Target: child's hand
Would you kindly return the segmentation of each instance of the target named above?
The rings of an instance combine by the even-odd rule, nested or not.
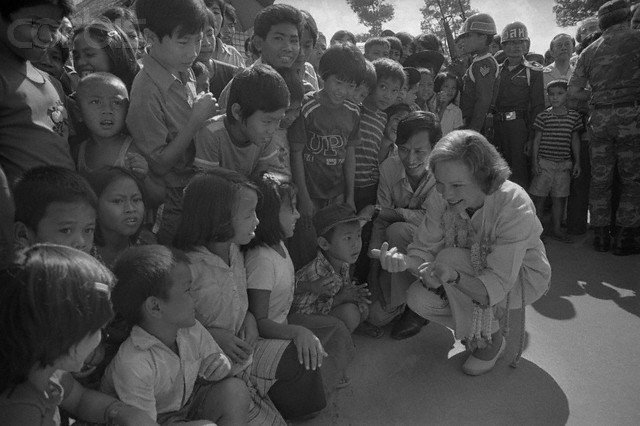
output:
[[[371,252],[372,257],[379,259],[382,268],[387,271],[393,273],[406,271],[408,266],[406,256],[398,251],[396,247],[389,249],[389,244],[385,241],[379,249],[372,249]]]
[[[251,346],[228,330],[217,329],[211,331],[214,338],[226,355],[230,358],[233,363],[241,364],[249,358],[253,350]]]
[[[141,177],[146,177],[149,171],[149,167],[147,162],[145,158],[141,155],[133,152],[126,153],[125,162],[125,166],[135,174]]]
[[[372,221],[371,220],[375,211],[375,205],[368,205],[358,212],[357,216],[368,221]]]
[[[350,285],[342,287],[333,300],[337,299],[342,302],[365,303],[372,303],[369,299],[371,294],[367,287],[367,283],[359,285]]]
[[[424,262],[418,269],[420,274],[420,278],[424,286],[428,288],[432,288],[436,289],[442,286],[442,283],[454,281],[459,276],[457,271],[449,265],[438,262]]]
[[[296,332],[293,341],[297,349],[299,362],[304,365],[307,370],[311,369],[315,370],[321,366],[324,357],[328,356],[323,347],[318,337],[305,327],[297,326]]]
[[[538,159],[533,159],[532,162],[532,171],[533,175],[537,176],[541,174],[542,172],[542,171],[537,160]]]
[[[209,92],[200,92],[197,96],[193,103],[192,113],[191,118],[196,124],[201,124],[208,119],[216,115],[219,109],[216,98]]]
[[[239,337],[250,346],[253,347],[259,336],[259,333],[256,321],[252,314],[247,314],[239,332]]]
[[[219,381],[226,377],[231,370],[231,364],[229,359],[224,353],[213,353],[204,359],[201,364],[198,375],[202,378],[208,381]]]
[[[581,168],[579,163],[577,162],[575,162],[573,166],[572,172],[572,176],[574,179],[578,178],[581,174]]]
[[[318,279],[307,283],[309,290],[314,294],[320,295],[324,294],[328,294],[333,286],[334,281],[336,278],[334,275],[323,277]]]

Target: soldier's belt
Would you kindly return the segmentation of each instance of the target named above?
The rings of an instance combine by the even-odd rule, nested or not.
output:
[[[527,115],[527,112],[522,110],[515,110],[517,111],[499,112],[494,113],[494,120],[501,122],[508,121],[512,121],[518,119],[525,119]]]
[[[640,106],[640,102],[636,101],[626,101],[628,102],[624,102],[609,104],[595,104],[591,107],[594,109],[614,109],[619,108],[638,107]]]

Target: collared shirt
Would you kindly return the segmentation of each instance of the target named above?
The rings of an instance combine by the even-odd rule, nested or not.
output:
[[[470,217],[466,212],[456,213],[469,223],[473,233],[473,241],[487,247],[486,264],[476,277],[483,283],[487,291],[491,307],[502,301],[513,290],[510,298],[511,308],[520,308],[523,290],[525,303],[530,303],[546,292],[549,286],[551,270],[541,238],[542,226],[536,215],[535,206],[524,189],[512,182],[506,181],[493,193],[485,197],[483,206]],[[447,203],[438,191],[432,191],[429,195],[425,217],[416,234],[413,242],[408,247],[408,255],[417,257],[425,261],[432,261],[439,252],[445,248],[445,230],[443,226],[444,217],[449,208]]]
[[[21,383],[11,389],[6,390],[0,394],[0,412],[2,416],[2,424],[13,425],[59,426],[61,422],[59,407],[65,396],[65,386],[70,392],[71,378],[70,374],[61,370],[56,370],[53,375],[49,378],[46,389],[43,393],[28,381]]]
[[[226,264],[222,259],[203,246],[198,247],[186,255],[190,261],[189,267],[192,277],[191,291],[196,304],[196,318],[207,328],[222,328],[235,334],[239,332],[245,318],[248,308],[246,273],[244,262],[244,257],[236,244],[230,244],[230,265]]]
[[[69,130],[69,116],[63,90],[60,83],[43,71],[38,70],[28,61],[21,61],[0,42],[0,127],[0,165],[11,183],[25,171],[38,166],[53,165],[75,170],[75,165],[71,156],[68,142]]]
[[[132,328],[130,335],[120,347],[116,355],[107,368],[103,377],[101,388],[103,392],[113,395],[125,403],[142,410],[155,420],[159,414],[169,413],[181,409],[189,399],[193,391],[202,361],[211,354],[223,352],[211,335],[197,320],[194,326],[178,330],[176,341],[178,353],[174,352],[157,338],[138,326]]]
[[[186,83],[171,73],[149,54],[142,59],[143,67],[133,81],[130,99],[130,104],[126,121],[129,130],[134,139],[136,148],[145,156],[153,173],[159,166],[158,161],[163,151],[186,126],[191,116],[193,103],[196,96],[195,78],[191,69],[185,77]],[[163,176],[168,187],[184,187],[193,173],[194,146],[190,144],[181,157],[173,166],[170,171]]]
[[[629,28],[627,24],[617,24],[605,30],[600,38],[587,47],[580,55],[569,85],[584,89],[588,84],[592,87],[591,104],[609,104],[638,101],[640,97],[640,32]]]
[[[207,170],[218,167],[234,170],[248,177],[254,173],[266,171],[272,171],[280,168],[279,153],[273,142],[264,143],[261,147],[251,143],[245,143],[243,147],[238,145],[239,141],[235,141],[227,130],[228,122],[225,114],[209,119],[194,137],[196,150],[194,164],[197,169]]]
[[[483,55],[476,55],[463,77],[463,90],[461,91],[460,106],[467,128],[478,131],[480,131],[484,125],[485,118],[490,108],[493,94],[494,86],[497,76],[498,65],[495,59],[489,52]]]
[[[499,68],[499,87],[495,107],[498,112],[521,111],[528,111],[530,115],[529,123],[532,123],[536,115],[544,109],[544,92],[543,85],[542,68],[534,66],[523,58],[521,63],[517,64],[514,68],[510,69],[508,60],[501,64]]]
[[[318,80],[318,78],[314,68],[313,65],[308,62],[305,62],[305,70],[304,81],[310,84],[311,87],[313,87],[313,91],[317,91],[320,90]]]
[[[288,314],[294,299],[294,267],[288,251],[281,241],[280,245],[285,254],[283,258],[277,251],[270,247],[260,246],[252,249],[246,254],[245,263],[247,274],[247,285],[248,289],[265,290],[270,292],[268,314],[268,319],[281,324],[286,324]]]
[[[333,277],[331,284],[326,293],[320,295],[313,293],[301,293],[294,296],[293,304],[291,308],[291,313],[316,314],[329,314],[333,306],[333,300],[335,295],[345,286],[351,285],[349,271],[349,263],[343,263],[339,271],[336,271],[321,251],[318,251],[316,258],[298,271],[295,276],[296,287],[301,282],[309,282],[317,280],[324,277]]]
[[[214,54],[214,59],[237,67],[244,68],[245,66],[245,60],[244,58],[235,47],[228,45],[224,43],[218,38],[216,40],[216,48]]]
[[[543,82],[545,101],[545,106],[548,107],[550,106],[547,90],[546,91],[547,86],[551,81],[560,80],[569,81],[575,69],[575,65],[570,63],[567,72],[563,74],[556,66],[555,62],[543,68]]]
[[[453,103],[448,104],[443,113],[440,122],[441,127],[443,136],[457,129],[461,128],[464,124],[461,110],[458,106]]]

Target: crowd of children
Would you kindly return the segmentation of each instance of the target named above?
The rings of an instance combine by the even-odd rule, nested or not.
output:
[[[427,321],[407,308],[407,289],[415,278],[406,272],[388,273],[371,251],[386,243],[405,254],[439,186],[427,163],[438,140],[461,128],[483,133],[510,164],[512,180],[529,191],[542,221],[551,195],[551,223],[547,236],[571,243],[564,222],[572,234],[586,233],[589,172],[586,124],[588,106],[570,99],[576,40],[564,33],[550,40],[549,64],[530,61],[528,29],[519,22],[510,23],[499,35],[492,17],[482,12],[467,18],[456,41],[458,56],[447,61],[438,37],[386,31],[357,48],[355,35],[343,29],[327,41],[310,14],[283,3],[258,11],[244,57],[233,45],[237,14],[224,0],[137,0],[134,7],[114,7],[73,28],[71,0],[20,0],[0,5],[0,267],[0,336],[0,415],[7,424],[59,424],[61,417],[108,424],[279,424],[312,416],[325,407],[328,393],[349,385],[348,367],[355,354],[352,332],[379,339],[383,326],[395,321],[390,334],[398,340],[415,335]],[[638,243],[626,237],[614,241],[614,254],[636,254]],[[625,172],[618,177],[633,187],[629,196],[640,203],[640,191]],[[599,35],[580,34],[582,51]],[[638,233],[640,214],[624,222]],[[640,88],[640,71],[628,78]],[[636,164],[640,161],[637,150],[628,149]],[[595,248],[608,250],[599,239]]]

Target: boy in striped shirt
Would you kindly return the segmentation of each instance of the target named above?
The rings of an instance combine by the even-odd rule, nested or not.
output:
[[[567,108],[566,104],[568,83],[563,80],[556,80],[549,83],[546,88],[551,107],[538,114],[534,123],[535,134],[532,157],[533,179],[529,190],[541,221],[546,197],[550,195],[552,199],[552,215],[553,229],[549,236],[555,239],[565,242],[572,242],[561,228],[561,220],[564,213],[566,202],[569,195],[571,178],[576,178],[581,174],[580,163],[580,140],[577,132],[582,128],[582,122],[578,112]]]

